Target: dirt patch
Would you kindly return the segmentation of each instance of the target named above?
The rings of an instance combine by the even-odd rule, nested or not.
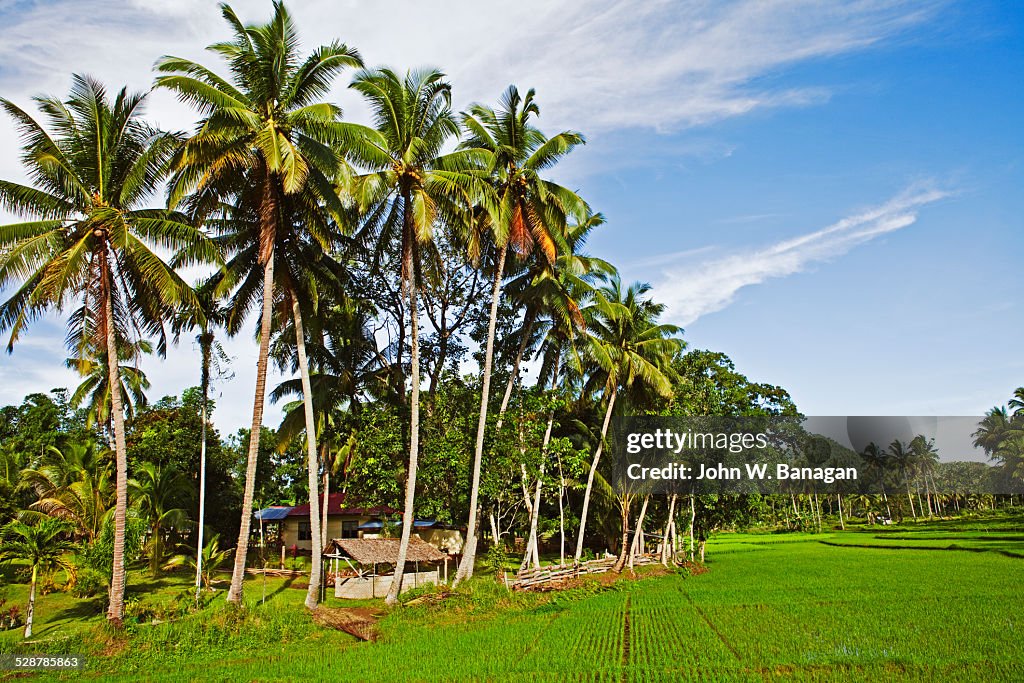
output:
[[[372,608],[334,608],[319,606],[313,613],[314,622],[321,626],[343,631],[355,637],[365,641],[373,641],[378,637],[377,622],[378,616]]]

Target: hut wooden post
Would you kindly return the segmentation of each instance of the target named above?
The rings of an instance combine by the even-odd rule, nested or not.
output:
[[[371,585],[371,595],[374,599],[376,597],[375,593],[376,581],[376,563],[372,564]]]

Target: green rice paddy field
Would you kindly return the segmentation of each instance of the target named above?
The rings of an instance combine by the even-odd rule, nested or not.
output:
[[[400,608],[382,618],[378,642],[358,642],[347,634],[316,627],[299,607],[304,591],[279,589],[265,607],[252,607],[250,618],[240,625],[215,608],[172,624],[135,627],[127,642],[109,642],[106,657],[95,657],[84,677],[105,680],[148,680],[537,681],[986,680],[1024,681],[1024,535],[1016,525],[960,527],[938,524],[918,530],[893,529],[811,535],[777,534],[725,534],[708,544],[708,572],[695,576],[667,575],[586,587],[563,593],[507,595],[503,587],[481,578],[467,592],[436,604]],[[250,599],[259,595],[257,583],[247,588]]]

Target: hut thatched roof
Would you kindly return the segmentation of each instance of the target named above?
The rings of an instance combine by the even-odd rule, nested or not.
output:
[[[396,564],[400,542],[400,539],[360,539],[333,539],[328,545],[324,553],[331,554],[338,552],[349,557],[361,565],[384,564]],[[444,561],[448,556],[428,543],[416,537],[410,537],[406,560],[410,562],[435,562]]]

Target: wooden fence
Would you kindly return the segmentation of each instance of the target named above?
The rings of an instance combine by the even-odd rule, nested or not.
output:
[[[611,570],[617,558],[602,558],[581,563],[577,565],[553,566],[522,570],[511,580],[506,579],[507,586],[515,590],[524,590],[541,589],[547,584],[560,581],[574,579],[581,576],[605,573]],[[637,555],[633,562],[634,566],[651,564],[659,562],[658,555]]]

